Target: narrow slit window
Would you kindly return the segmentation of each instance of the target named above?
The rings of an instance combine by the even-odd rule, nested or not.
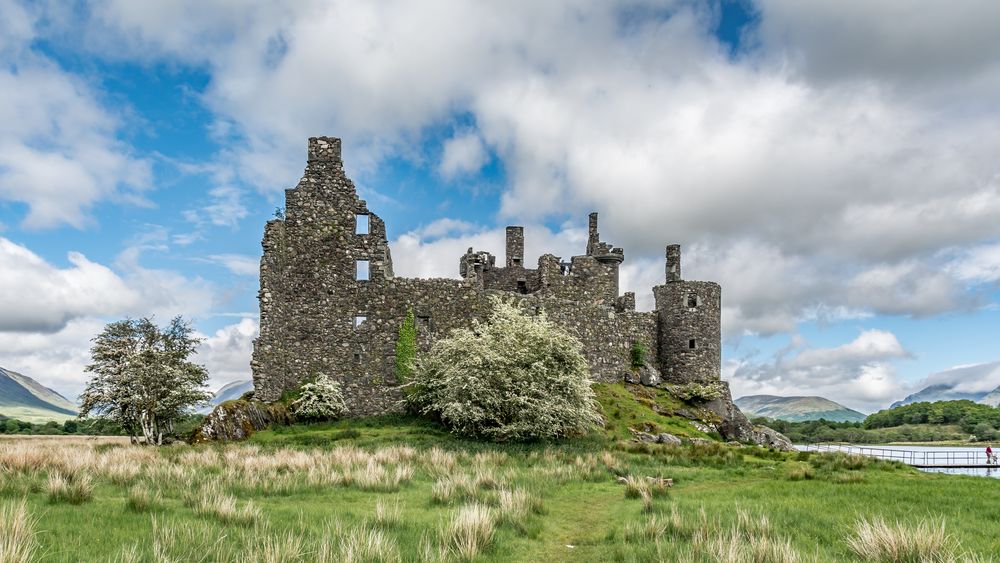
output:
[[[356,214],[356,234],[365,235],[369,234],[369,215],[365,214]]]
[[[517,283],[517,289],[518,293],[525,294],[529,293],[528,292],[526,282],[526,280],[518,280]]]
[[[369,280],[369,260],[356,260],[356,280],[363,281]]]
[[[362,354],[359,352],[355,352],[354,355],[354,364],[358,364],[362,363]]]
[[[366,315],[356,315],[354,318],[354,328],[357,329],[364,323],[368,320]]]
[[[692,294],[688,296],[688,299],[687,304],[689,308],[694,308],[698,306],[698,298],[697,296]]]
[[[697,343],[696,339],[691,339],[688,341],[688,345],[689,349],[697,349]]]

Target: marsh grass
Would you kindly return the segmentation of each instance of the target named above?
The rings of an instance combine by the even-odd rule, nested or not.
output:
[[[372,515],[372,524],[377,527],[385,529],[397,527],[403,524],[402,510],[398,498],[391,505],[386,499],[379,499],[376,503],[375,509]]]
[[[711,445],[637,448],[634,444],[582,440],[534,444],[482,444],[428,431],[422,423],[397,422],[381,426],[354,421],[360,437],[323,442],[316,437],[342,431],[344,426],[325,426],[301,447],[296,440],[273,441],[265,431],[260,443],[152,448],[90,442],[0,440],[0,502],[17,504],[23,498],[29,513],[45,517],[35,528],[33,561],[226,561],[459,560],[700,561],[851,561],[859,558],[850,545],[857,514],[876,513],[903,520],[915,512],[948,518],[949,532],[969,550],[954,553],[956,560],[973,560],[997,549],[992,532],[1000,521],[994,512],[981,507],[1000,505],[1000,492],[989,480],[924,474],[903,468],[837,456],[786,454],[759,449]],[[80,505],[47,502],[49,476],[57,476],[66,484],[91,479],[93,497]],[[839,474],[863,478],[848,485],[836,481]],[[789,483],[797,469],[814,475]],[[662,477],[675,479],[669,495]],[[292,429],[279,436],[293,439]]]
[[[189,494],[186,499],[186,504],[192,508],[196,514],[210,517],[222,523],[244,526],[249,526],[259,521],[262,517],[261,509],[249,501],[241,502],[236,498],[221,491],[215,487],[208,487],[194,493]]]
[[[35,560],[37,556],[38,546],[35,529],[36,521],[29,512],[25,500],[12,503],[5,503],[0,506],[0,562],[7,563],[27,563]]]
[[[126,509],[133,512],[146,512],[155,508],[162,500],[161,493],[157,490],[151,489],[151,484],[147,484],[135,485],[129,490],[125,505]]]
[[[57,471],[49,475],[45,488],[49,502],[53,504],[62,503],[77,505],[90,501],[93,497],[93,483],[89,474],[82,472],[78,472],[70,476],[65,476]]]
[[[899,522],[889,523],[881,518],[861,518],[855,524],[853,532],[847,539],[847,543],[855,554],[864,561],[915,563],[949,562],[958,560],[959,545],[946,531],[944,520],[933,521],[923,520],[915,524],[907,524]]]
[[[395,563],[401,561],[399,550],[393,538],[384,531],[374,527],[360,526],[343,532],[340,539],[338,557],[329,561],[339,561],[345,563]]]
[[[492,544],[496,531],[496,523],[493,511],[485,505],[475,503],[460,507],[441,532],[443,543],[448,546],[451,552],[461,560],[468,561],[475,558]]]

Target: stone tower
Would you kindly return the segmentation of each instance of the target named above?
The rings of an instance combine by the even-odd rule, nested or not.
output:
[[[309,138],[306,171],[296,187],[285,191],[285,216],[267,222],[262,243],[260,306],[260,334],[254,344],[252,368],[256,396],[264,401],[277,401],[283,391],[296,388],[303,380],[323,373],[343,382],[352,410],[372,413],[390,404],[394,397],[374,396],[364,391],[383,375],[383,350],[374,348],[365,336],[373,327],[368,318],[380,293],[394,278],[384,222],[368,209],[366,202],[358,197],[353,183],[344,175],[340,139],[327,137]]]
[[[721,286],[715,282],[684,281],[681,276],[681,254],[679,245],[668,245],[666,249],[666,283],[653,288],[659,322],[658,341],[658,352],[663,380],[676,383],[718,381],[721,377]]]

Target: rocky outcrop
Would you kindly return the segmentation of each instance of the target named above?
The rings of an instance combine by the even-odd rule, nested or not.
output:
[[[794,447],[790,440],[782,434],[772,429],[765,426],[755,426],[752,434],[751,441],[761,446],[773,448],[785,451],[793,451]]]
[[[747,443],[789,451],[794,449],[791,442],[783,435],[767,427],[753,425],[733,402],[727,382],[718,382],[722,390],[721,396],[705,403],[704,408],[718,417],[719,421],[713,425],[724,439]]]
[[[225,402],[217,406],[204,420],[201,427],[194,433],[190,441],[196,443],[211,441],[235,441],[244,440],[257,431],[265,429],[274,424],[290,424],[293,418],[285,406],[279,403],[267,404],[257,401],[235,400]]]

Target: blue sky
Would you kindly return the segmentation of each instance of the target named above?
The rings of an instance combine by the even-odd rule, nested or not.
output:
[[[686,276],[724,284],[725,376],[738,394],[821,394],[865,411],[882,407],[929,381],[948,380],[950,367],[982,363],[974,381],[950,381],[976,389],[1000,386],[1000,163],[1000,111],[993,102],[1000,93],[1000,14],[994,2],[932,3],[917,14],[903,2],[684,1],[511,3],[494,6],[456,0],[357,3],[305,1],[290,6],[251,0],[235,12],[226,2],[98,0],[64,4],[0,0],[0,319],[0,366],[25,373],[72,397],[82,388],[90,338],[110,319],[148,314],[190,317],[206,339],[199,358],[211,369],[213,386],[249,377],[249,351],[256,329],[256,269],[263,225],[301,174],[308,135],[342,136],[346,169],[372,208],[386,220],[398,274],[457,276],[457,257],[468,246],[500,251],[504,224],[526,225],[528,253],[580,254],[587,212],[600,211],[602,236],[626,248],[623,288],[638,291],[640,307],[650,307],[649,287],[661,281],[663,244],[684,244]]]

